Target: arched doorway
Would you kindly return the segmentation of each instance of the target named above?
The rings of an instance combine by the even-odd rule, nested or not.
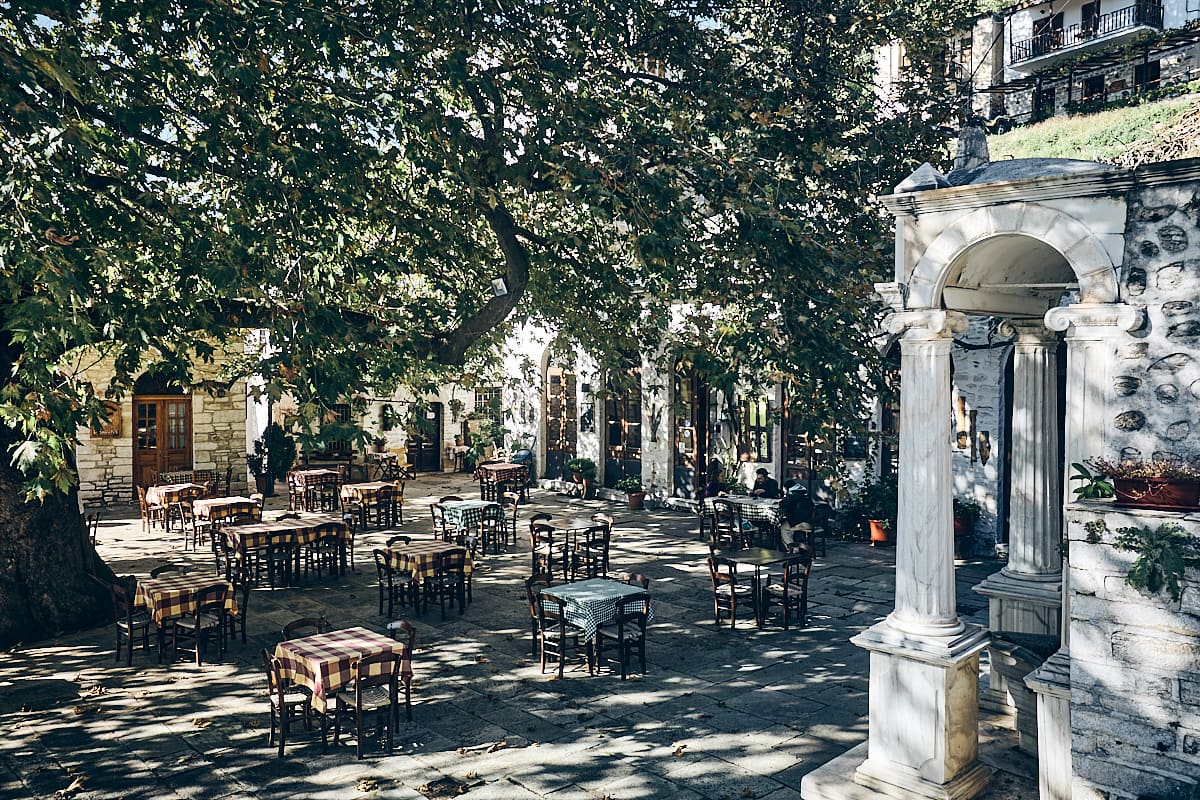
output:
[[[193,465],[192,438],[192,403],[190,395],[179,385],[169,384],[162,375],[147,373],[137,379],[134,386],[133,407],[133,480],[136,486],[149,486],[157,482],[159,473],[191,469]]]
[[[552,356],[544,371],[543,386],[544,417],[545,423],[544,439],[546,446],[544,478],[562,478],[564,463],[577,456],[578,423],[576,375],[570,367]]]

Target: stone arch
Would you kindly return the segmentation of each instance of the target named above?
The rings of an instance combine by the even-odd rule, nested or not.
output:
[[[985,207],[969,212],[946,226],[922,253],[908,280],[908,309],[939,308],[946,282],[956,262],[971,248],[986,240],[1001,236],[1015,235],[1029,237],[1046,244],[1063,256],[1079,282],[1080,301],[1087,304],[1119,302],[1119,287],[1114,260],[1098,235],[1091,227],[1067,213],[1038,203],[1024,202]]]

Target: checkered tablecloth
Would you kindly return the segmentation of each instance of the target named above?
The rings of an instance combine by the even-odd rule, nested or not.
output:
[[[730,502],[741,515],[741,519],[752,522],[766,522],[774,526],[779,526],[781,521],[779,500],[764,499],[735,496],[728,496],[719,498]],[[706,498],[704,502],[705,513],[711,513],[713,507],[712,502],[713,498]]]
[[[597,578],[549,587],[540,591],[543,596],[559,601],[562,605],[566,622],[582,629],[588,638],[594,637],[598,628],[616,620],[618,599],[646,591],[639,585],[635,586],[608,579]],[[652,604],[647,618],[653,618]]]
[[[227,581],[215,578],[208,574],[195,574],[191,575],[171,573],[155,578],[149,578],[139,581],[135,596],[135,605],[147,608],[156,624],[161,626],[163,621],[171,617],[192,614],[196,607],[196,596],[199,591],[214,585],[223,585],[227,588],[225,608],[227,612],[234,614],[239,613],[232,585]]]
[[[330,515],[316,515],[303,518],[224,527],[223,532],[230,546],[244,554],[248,550],[266,547],[273,534],[283,533],[298,545],[308,544],[329,533],[336,533],[344,542],[350,538],[349,527],[340,519]]]
[[[244,515],[261,516],[261,508],[256,501],[240,496],[200,499],[193,501],[193,511],[197,519],[217,522]]]
[[[477,480],[494,483],[513,481],[523,484],[528,481],[528,469],[525,465],[509,463],[480,465],[474,472],[474,476]]]
[[[436,560],[438,555],[451,550],[464,548],[456,544],[439,541],[421,541],[406,545],[399,544],[385,550],[387,563],[396,571],[413,571],[414,579],[419,582],[436,575]],[[473,571],[473,563],[469,551],[466,557],[465,572],[469,574]]]
[[[312,693],[312,707],[319,713],[324,713],[337,692],[349,683],[352,677],[351,665],[361,657],[393,651],[401,655],[401,675],[404,681],[410,681],[413,674],[411,656],[405,644],[361,627],[355,627],[281,642],[276,647],[274,656],[280,660],[284,677],[296,685],[309,688]]]
[[[186,483],[158,485],[148,487],[146,493],[146,499],[148,503],[166,506],[180,502],[182,494],[190,490],[206,491],[206,487],[199,483]]]
[[[374,502],[380,491],[385,488],[396,489],[396,483],[383,481],[374,481],[361,483],[347,484],[342,484],[340,495],[342,500],[346,502],[358,501],[365,503]]]
[[[500,522],[502,526],[506,518],[500,504],[494,501],[470,500],[442,502],[446,524],[448,528],[461,532],[480,526],[483,514],[485,508],[492,507],[498,510]]]

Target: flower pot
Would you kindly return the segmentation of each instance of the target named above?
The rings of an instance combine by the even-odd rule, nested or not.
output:
[[[628,506],[630,510],[643,510],[644,508],[645,492],[631,492],[627,494],[628,502]]]
[[[1124,506],[1165,509],[1170,510],[1194,510],[1200,507],[1200,482],[1192,480],[1141,478],[1133,479],[1114,478],[1112,481],[1116,496],[1115,503]]]
[[[872,546],[883,546],[891,544],[890,528],[888,522],[884,520],[868,520],[870,532],[870,537]]]
[[[274,479],[268,475],[255,475],[256,491],[266,497],[274,497]]]

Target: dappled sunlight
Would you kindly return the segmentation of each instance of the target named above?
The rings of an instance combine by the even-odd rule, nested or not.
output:
[[[735,629],[714,625],[706,545],[696,538],[691,515],[670,512],[618,513],[611,572],[641,572],[650,577],[655,616],[648,628],[646,674],[639,674],[635,656],[629,680],[622,681],[614,647],[593,676],[582,658],[568,662],[563,679],[552,662],[544,675],[530,645],[529,614],[522,583],[531,567],[525,521],[534,510],[562,511],[561,502],[539,491],[521,508],[516,549],[496,555],[480,554],[473,580],[474,600],[464,612],[397,608],[395,617],[410,620],[417,632],[412,723],[401,718],[392,758],[384,756],[374,735],[365,740],[366,761],[355,760],[353,727],[323,754],[319,726],[292,725],[283,760],[266,744],[269,725],[261,649],[273,649],[283,625],[297,616],[326,616],[337,628],[357,625],[383,631],[371,552],[397,531],[422,539],[431,535],[427,500],[473,490],[458,476],[443,476],[433,491],[409,491],[404,525],[397,529],[358,533],[356,570],[339,577],[310,578],[293,588],[251,591],[247,644],[232,640],[223,662],[158,664],[156,647],[134,649],[133,668],[114,663],[112,625],[17,648],[0,661],[0,712],[13,735],[0,742],[0,764],[31,763],[13,773],[39,797],[51,797],[79,777],[99,796],[207,796],[216,791],[231,795],[285,797],[411,796],[422,788],[490,797],[760,797],[797,791],[803,774],[866,737],[868,654],[848,643],[850,636],[890,612],[892,557],[853,543],[833,542],[812,573],[808,627],[783,630],[776,620],[757,630],[748,610]],[[135,512],[121,522],[113,511],[101,527],[99,550],[116,570],[144,577],[155,564],[184,561],[197,571],[212,572],[210,552],[182,554],[175,536],[141,532]],[[575,509],[584,514],[605,506],[599,503]],[[12,787],[0,777],[0,796]]]

